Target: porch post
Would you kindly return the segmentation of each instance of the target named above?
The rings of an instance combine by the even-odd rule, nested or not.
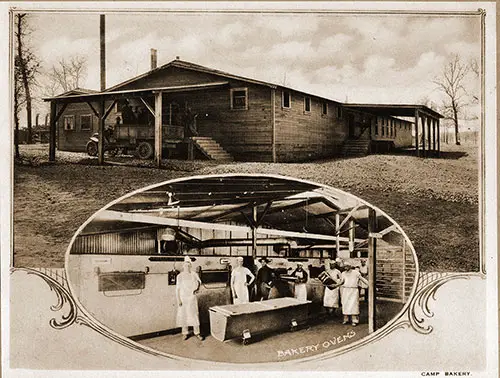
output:
[[[432,147],[431,136],[432,138],[431,131],[431,126],[432,118],[430,117],[426,117],[427,122],[428,134],[428,148],[429,156],[432,156]]]
[[[437,149],[438,157],[440,157],[440,120],[441,119],[437,118]]]
[[[56,146],[56,134],[57,130],[56,109],[57,105],[55,101],[51,101],[50,104],[50,127],[49,132],[50,130],[49,145],[49,159],[50,163],[55,161]]]
[[[369,235],[368,240],[368,307],[368,328],[370,334],[376,331],[376,243],[377,245],[376,239],[373,234],[376,230],[376,213],[374,209],[370,208],[368,210],[368,231]]]
[[[155,141],[154,145],[155,153],[155,160],[158,167],[161,167],[162,155],[162,92],[155,92]]]
[[[434,156],[436,153],[436,119],[434,118],[432,118],[433,137],[433,148]]]
[[[418,157],[420,152],[419,151],[419,129],[418,131],[419,114],[418,109],[415,109],[414,121],[415,127],[415,138],[416,152],[416,156]]]
[[[105,112],[105,104],[104,97],[101,97],[99,103],[99,118],[98,137],[99,141],[98,146],[98,164],[101,165],[104,163],[104,134]]]
[[[349,252],[351,257],[352,254],[354,250],[355,238],[355,224],[354,220],[351,219],[349,222]]]
[[[335,230],[337,230],[336,237],[336,258],[339,257],[340,247],[340,233],[339,235],[340,229],[339,231],[340,223],[340,217],[339,213],[336,213],[335,216]]]
[[[422,131],[422,156],[425,157],[426,157],[426,129],[425,131],[426,125],[426,120],[424,115],[421,115]]]

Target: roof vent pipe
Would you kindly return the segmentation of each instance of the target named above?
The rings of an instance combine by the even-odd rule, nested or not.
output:
[[[152,48],[151,49],[151,70],[153,70],[157,68],[157,50]]]

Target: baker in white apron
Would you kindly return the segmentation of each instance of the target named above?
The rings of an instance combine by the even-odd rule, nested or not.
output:
[[[201,340],[205,339],[200,333],[200,328],[198,304],[196,293],[198,291],[201,281],[197,273],[193,272],[190,257],[186,255],[183,266],[183,271],[177,276],[176,289],[176,294],[178,306],[177,317],[177,326],[182,328],[182,335],[186,341],[189,337],[189,327],[193,327],[193,332],[196,337]]]
[[[307,301],[307,287],[306,283],[308,280],[308,276],[307,272],[303,268],[303,263],[298,261],[296,270],[291,274],[296,279],[295,283],[294,292],[295,290],[294,297],[302,301]]]
[[[255,277],[251,271],[247,268],[243,266],[243,257],[238,257],[236,260],[236,267],[232,270],[231,277],[231,286],[233,297],[233,304],[249,303],[249,294],[248,287],[252,284],[255,279]],[[248,282],[246,277],[250,277],[250,281]]]
[[[368,279],[368,267],[366,263],[366,259],[362,259],[360,260],[361,264],[359,270],[363,278]],[[360,297],[363,297],[364,301],[367,301],[368,295],[368,285],[363,284],[365,283],[360,282]]]
[[[332,261],[327,261],[325,264],[325,272],[333,281],[335,285],[325,286],[324,290],[323,305],[330,316],[334,314],[336,309],[340,308],[339,303],[340,296],[339,294],[340,290],[339,286],[341,285],[342,279],[341,273],[336,267],[336,263]]]
[[[367,285],[368,285],[368,281],[362,277],[360,272],[352,267],[351,263],[347,262],[344,264],[345,270],[341,273],[342,281],[342,289],[341,294],[342,310],[344,317],[343,324],[347,324],[349,321],[349,317],[351,317],[352,325],[355,326],[359,323],[359,291],[358,286],[361,281]]]

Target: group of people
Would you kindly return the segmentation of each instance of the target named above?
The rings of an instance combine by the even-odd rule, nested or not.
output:
[[[366,264],[366,260],[361,260],[361,265],[358,270],[348,261],[343,264],[343,271],[341,272],[337,263],[333,261],[327,261],[325,265],[325,271],[326,279],[323,281],[329,283],[325,287],[323,301],[323,305],[330,316],[334,315],[341,305],[343,317],[343,324],[347,324],[350,319],[353,326],[359,325],[359,308],[360,290],[368,290],[368,279],[367,281],[368,270]]]
[[[361,267],[355,267],[349,262],[345,262],[341,265],[334,261],[326,261],[322,281],[325,286],[323,300],[323,304],[328,315],[333,316],[342,307],[343,324],[347,324],[350,320],[353,326],[359,325],[359,307],[360,291],[368,289],[366,260],[361,259]],[[186,256],[184,260],[183,271],[177,275],[176,290],[176,296],[178,305],[177,320],[177,325],[182,328],[182,335],[186,341],[189,337],[189,327],[193,327],[193,333],[200,341],[205,339],[200,333],[198,305],[196,295],[201,284],[201,280],[196,272],[192,271],[192,265],[190,257]],[[256,282],[256,300],[266,300],[270,298],[271,291],[277,282],[275,271],[267,264],[271,261],[265,258],[258,259],[262,265],[255,276],[250,269],[243,265],[244,261],[243,257],[237,257],[235,266],[231,272],[230,286],[234,304],[250,303],[250,293],[249,288]],[[289,275],[294,280],[294,297],[302,301],[307,301],[307,290],[308,274],[304,268],[303,263],[299,261],[295,269]]]

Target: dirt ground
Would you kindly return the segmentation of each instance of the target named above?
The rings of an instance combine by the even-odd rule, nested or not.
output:
[[[383,210],[402,226],[415,247],[421,269],[425,271],[477,271],[479,266],[478,199],[478,159],[477,146],[465,146],[443,145],[442,157],[422,159],[402,152],[388,155],[371,155],[359,158],[326,160],[297,164],[247,163],[219,163],[212,161],[192,161],[172,160],[165,162],[163,169],[152,168],[153,163],[122,157],[112,158],[117,165],[98,166],[96,160],[81,153],[57,152],[57,163],[48,164],[48,145],[21,146],[22,160],[14,165],[14,265],[32,267],[63,267],[66,250],[73,235],[84,221],[96,211],[111,201],[131,191],[170,179],[192,175],[230,173],[269,173],[295,177],[330,185],[356,195]]]

